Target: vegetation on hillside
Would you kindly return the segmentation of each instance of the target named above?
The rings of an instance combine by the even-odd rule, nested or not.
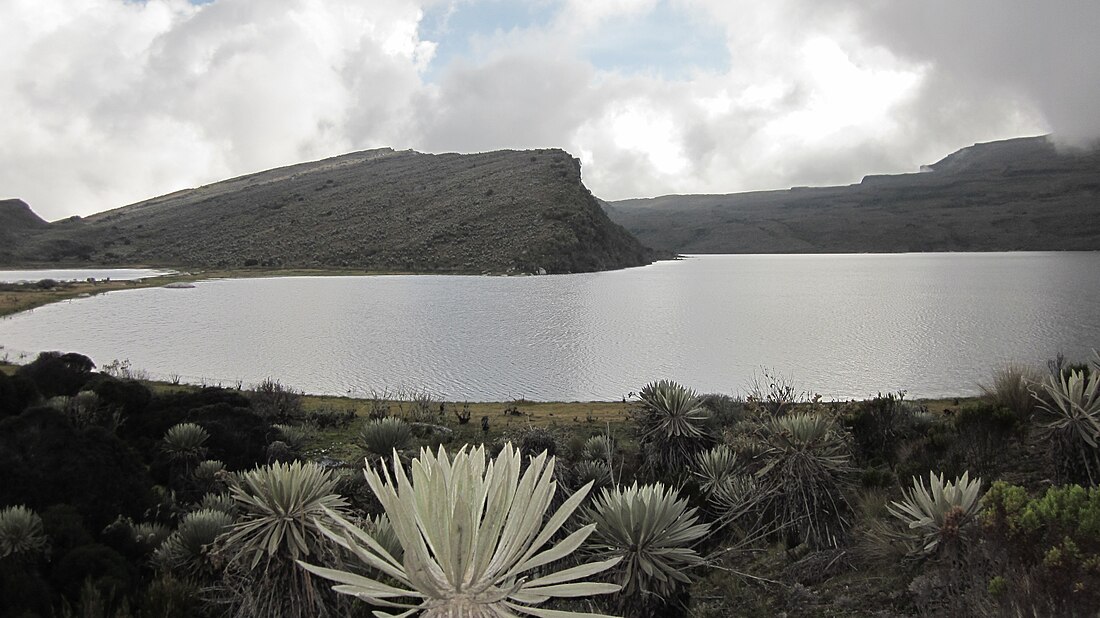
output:
[[[148,384],[131,379],[114,363],[106,374],[80,354],[48,353],[0,375],[0,615],[163,616],[366,616],[375,611],[424,615],[644,616],[1095,615],[1100,607],[1100,490],[1093,482],[1100,441],[1100,412],[1094,404],[1100,358],[1074,367],[1052,362],[1049,374],[1016,368],[996,369],[983,397],[954,405],[909,402],[901,392],[859,402],[823,402],[782,380],[763,380],[747,399],[698,394],[668,380],[647,384],[636,402],[585,405],[588,415],[562,404],[456,404],[417,397],[351,400],[308,398],[273,379],[246,390]]]
[[[646,264],[659,257],[610,220],[581,181],[579,162],[563,150],[505,151],[466,155],[454,154],[432,155],[381,148],[263,172],[171,194],[90,216],[28,227],[0,250],[0,264],[55,263],[110,265],[149,264],[181,268],[360,269],[379,271],[472,273],[557,273],[605,270]],[[0,208],[0,223],[8,210]]]

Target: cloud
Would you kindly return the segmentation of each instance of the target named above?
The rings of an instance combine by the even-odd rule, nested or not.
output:
[[[1019,105],[1032,105],[1055,136],[1066,142],[1082,145],[1100,137],[1100,60],[1100,39],[1095,35],[1100,24],[1100,4],[1090,0],[1068,0],[1051,4],[1032,0],[973,0],[966,2],[927,0],[920,2],[879,3],[859,15],[865,38],[890,48],[900,56],[929,64],[937,68],[928,86],[926,103],[937,99],[960,109],[960,99],[975,109],[990,109],[981,99],[1016,100]]]
[[[582,159],[585,183],[599,196],[610,199],[671,193],[722,192],[855,182],[864,174],[911,171],[970,143],[1054,130],[1067,142],[1082,143],[1099,134],[1100,45],[1092,35],[1100,4],[1073,0],[1059,3],[931,0],[920,3],[865,3],[852,0],[614,0],[535,0],[522,4],[500,0],[219,0],[199,5],[181,0],[7,0],[0,13],[0,193],[23,198],[48,219],[94,212],[168,192],[270,167],[377,146],[468,152],[505,148],[564,147]]]
[[[367,4],[353,0],[221,0],[199,7],[180,0],[152,0],[142,3],[113,0],[17,0],[0,8],[0,35],[5,59],[0,62],[0,98],[6,102],[0,128],[0,186],[4,192],[27,199],[46,219],[87,213],[239,174],[369,146],[398,144],[409,135],[411,101],[422,86],[418,75],[430,59],[433,46],[417,38],[420,7],[404,0],[378,0]]]

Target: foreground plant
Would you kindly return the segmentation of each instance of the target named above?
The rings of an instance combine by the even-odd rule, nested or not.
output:
[[[596,530],[587,546],[593,554],[619,556],[622,560],[614,570],[615,580],[621,585],[624,602],[644,601],[643,595],[654,595],[664,602],[671,598],[680,586],[692,583],[685,571],[704,562],[692,546],[708,532],[709,525],[697,523],[696,509],[687,507],[687,500],[679,498],[674,490],[659,483],[640,486],[636,483],[629,487],[605,489],[586,512],[586,517],[596,525]]]
[[[210,558],[215,539],[228,530],[233,521],[231,515],[218,511],[205,509],[201,509],[186,515],[175,532],[159,545],[154,554],[154,561],[162,567],[186,577],[208,575],[215,571],[214,561]]]
[[[967,473],[951,482],[945,482],[943,475],[930,472],[927,487],[920,477],[913,477],[913,488],[903,492],[903,500],[886,507],[890,513],[907,524],[909,529],[915,531],[921,536],[924,543],[922,550],[924,554],[932,554],[939,548],[958,540],[963,527],[978,513],[982,482],[979,477],[971,481]]]
[[[288,464],[275,464],[258,468],[241,475],[240,482],[231,486],[231,495],[239,508],[239,516],[226,543],[254,569],[265,557],[268,561],[281,556],[294,560],[311,555],[325,540],[315,525],[317,519],[325,516],[326,512],[343,512],[348,502],[334,492],[336,481],[331,472],[312,462],[307,463],[295,462]]]
[[[19,505],[0,509],[0,560],[13,556],[40,554],[46,551],[47,538],[44,532],[42,520],[37,513],[23,506]]]
[[[589,484],[576,492],[544,522],[544,517],[557,488],[552,476],[555,462],[544,453],[531,459],[524,472],[520,455],[509,442],[495,459],[487,460],[484,447],[463,448],[451,458],[442,446],[435,454],[425,448],[412,463],[411,478],[406,474],[398,454],[394,453],[392,470],[387,469],[384,477],[371,468],[365,471],[367,482],[382,503],[393,530],[403,547],[404,557],[399,561],[376,539],[335,512],[327,512],[334,524],[317,521],[323,532],[384,577],[380,581],[351,572],[298,562],[307,571],[336,582],[335,591],[355,596],[377,606],[400,609],[398,614],[375,611],[377,616],[408,616],[422,609],[426,618],[461,616],[473,618],[507,617],[522,614],[551,618],[596,616],[589,614],[541,609],[536,606],[554,597],[582,597],[619,591],[618,585],[578,581],[613,567],[621,558],[588,563],[528,579],[523,574],[562,559],[578,548],[596,527],[590,523],[544,549],[591,489]]]
[[[816,414],[796,413],[773,419],[763,426],[762,438],[768,447],[763,456],[765,464],[757,473],[763,503],[778,527],[785,529],[795,542],[808,544],[815,547],[838,546],[849,525],[847,513],[851,510],[842,491],[851,470],[848,444],[841,429],[830,419]]]
[[[337,481],[331,472],[312,462],[307,463],[295,462],[288,464],[275,464],[258,468],[241,475],[230,491],[239,512],[237,520],[222,542],[222,551],[229,559],[231,568],[224,577],[227,588],[232,591],[236,614],[248,616],[322,616],[330,614],[340,602],[307,574],[296,567],[295,561],[305,557],[331,565],[337,563],[336,548],[323,534],[316,523],[331,513],[339,515],[345,511],[348,502],[334,491]]]
[[[1100,372],[1093,372],[1087,379],[1083,372],[1073,371],[1068,374],[1049,375],[1041,384],[1042,390],[1031,392],[1038,401],[1037,423],[1040,433],[1054,443],[1053,453],[1062,458],[1063,476],[1068,476],[1072,480],[1086,480],[1094,485],[1100,478],[1097,455],[1100,450]],[[1085,474],[1078,473],[1075,469],[1079,462]]]

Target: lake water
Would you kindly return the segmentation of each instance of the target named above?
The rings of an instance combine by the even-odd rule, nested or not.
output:
[[[83,281],[89,278],[100,280],[109,278],[115,280],[133,280],[161,276],[174,273],[174,271],[143,269],[47,269],[45,270],[0,270],[0,283],[14,283],[24,281],[35,282],[45,279],[52,279],[58,281]]]
[[[1100,342],[1100,253],[988,253],[968,254],[698,256],[615,272],[535,277],[420,276],[300,277],[204,281],[192,289],[143,288],[63,302],[0,320],[0,355],[43,350],[78,351],[102,364],[121,358],[157,377],[177,375],[190,382],[254,384],[270,376],[305,392],[362,395],[385,389],[423,389],[452,400],[616,400],[654,379],[671,378],[704,392],[743,393],[762,365],[829,399],[859,398],[904,388],[913,397],[973,394],[996,366],[1008,361],[1040,363],[1062,351],[1070,359],[1085,359]]]

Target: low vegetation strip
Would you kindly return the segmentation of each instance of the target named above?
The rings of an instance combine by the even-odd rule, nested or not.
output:
[[[607,403],[441,402],[423,393],[382,393],[363,399],[306,396],[272,379],[242,390],[143,382],[123,362],[97,368],[82,354],[45,353],[26,365],[0,368],[0,610],[1,615],[192,616],[365,616],[374,611],[442,616],[504,610],[533,616],[758,616],[1095,615],[1100,609],[1100,501],[1094,475],[1100,456],[1100,355],[1075,365],[1056,359],[1046,370],[1015,365],[999,369],[980,399],[909,402],[901,392],[863,401],[825,402],[785,381],[761,380],[744,398],[701,394],[669,380],[640,386],[637,400]]]

